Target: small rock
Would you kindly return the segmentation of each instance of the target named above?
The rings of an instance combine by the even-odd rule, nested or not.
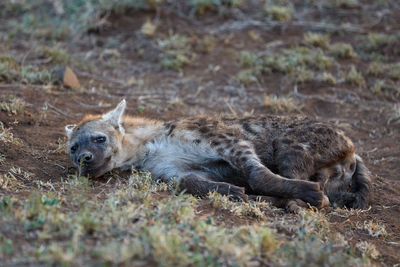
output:
[[[80,84],[78,79],[76,75],[69,66],[62,66],[61,67],[57,67],[53,72],[53,74],[57,81],[63,84],[65,87],[74,89],[78,89],[80,88]]]

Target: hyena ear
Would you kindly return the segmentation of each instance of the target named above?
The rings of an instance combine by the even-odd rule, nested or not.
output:
[[[65,127],[65,131],[68,139],[70,139],[74,130],[76,126],[77,125],[73,124],[71,125],[66,125]]]
[[[123,115],[126,107],[126,102],[124,98],[117,106],[116,108],[103,115],[102,118],[105,121],[109,123],[113,126],[117,128],[118,127],[121,132],[124,133],[124,129],[121,124]]]

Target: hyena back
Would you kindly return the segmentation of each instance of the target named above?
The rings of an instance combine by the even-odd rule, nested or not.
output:
[[[151,172],[153,178],[167,181],[176,178],[179,182],[179,187],[189,193],[201,196],[213,191],[239,199],[247,199],[247,194],[266,196],[278,206],[294,209],[292,199],[298,203],[309,203],[314,206],[321,207],[328,205],[343,206],[354,208],[365,208],[368,203],[371,184],[368,171],[359,156],[354,153],[354,144],[342,132],[329,124],[313,121],[303,117],[253,116],[239,118],[227,117],[214,118],[206,117],[195,117],[166,122],[138,117],[123,116],[126,104],[124,99],[115,109],[103,115],[86,117],[77,125],[66,125],[70,156],[73,162],[79,169],[81,174],[97,177],[114,168],[134,168]]]

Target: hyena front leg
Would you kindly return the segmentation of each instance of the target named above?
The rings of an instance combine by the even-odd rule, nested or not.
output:
[[[228,195],[231,199],[236,200],[242,200],[247,201],[247,196],[245,193],[244,188],[232,185],[232,184],[221,182],[216,182],[208,180],[205,176],[197,172],[188,173],[180,177],[179,186],[178,185],[179,190],[184,191],[193,195],[202,197],[207,195],[210,192],[217,192],[222,195]]]
[[[308,180],[311,175],[313,175],[314,167],[314,161],[313,157],[310,152],[305,145],[297,142],[295,142],[288,138],[284,137],[279,138],[273,142],[275,163],[278,169],[278,173],[284,177],[294,179]]]
[[[319,184],[311,182],[294,179],[288,179],[276,174],[275,174],[262,164],[255,151],[251,143],[244,140],[224,137],[225,139],[220,136],[219,138],[211,141],[211,145],[215,147],[219,154],[234,167],[243,173],[248,178],[247,182],[254,193],[262,195],[279,197],[284,198],[298,198],[314,206],[321,207],[324,203],[324,195],[320,188]]]
[[[306,149],[299,144],[292,145],[282,142],[278,139],[274,144],[274,150],[275,152],[274,157],[276,161],[275,163],[278,169],[278,173],[282,176],[286,178],[294,179],[307,180],[312,173],[311,169],[313,168],[313,159]],[[283,208],[287,210],[288,212],[297,213],[303,208],[307,208],[308,206],[305,202],[300,199],[280,199],[274,201],[278,203],[277,207]],[[324,195],[324,201],[322,205],[324,207],[329,205],[329,199]]]

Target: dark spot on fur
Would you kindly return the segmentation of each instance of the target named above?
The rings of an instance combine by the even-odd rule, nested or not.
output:
[[[207,120],[204,118],[200,118],[198,121],[194,122],[194,124],[201,128],[206,128],[207,130],[206,123],[207,125]]]
[[[218,146],[222,143],[218,142],[220,141],[215,140],[211,141],[211,145],[216,146]]]
[[[199,128],[199,132],[204,134],[205,133],[209,132],[209,128],[205,126],[203,126]]]
[[[186,126],[186,129],[193,131],[193,130],[197,130],[198,128],[198,126],[191,125],[187,125],[189,126]]]
[[[320,127],[321,128],[313,129],[309,129],[312,131],[316,133],[316,134],[323,135],[330,135],[334,132],[332,130],[328,128]]]
[[[200,144],[201,142],[201,140],[199,139],[195,139],[193,142],[196,144]]]
[[[240,159],[241,162],[244,163],[248,161],[246,160],[250,159],[246,156],[242,156]]]
[[[250,151],[248,150],[244,152],[246,154],[244,155],[249,155],[254,154]]]
[[[199,123],[204,124],[208,123],[207,122],[206,118],[200,118],[199,121]]]
[[[253,135],[257,135],[257,132],[254,131],[248,123],[244,122],[243,122],[242,126],[244,130]]]
[[[294,142],[292,140],[285,138],[286,139],[282,139],[281,142],[283,144],[291,144]]]
[[[303,147],[299,145],[295,145],[291,147],[294,149],[297,150],[303,150]]]
[[[166,122],[165,127],[168,131],[167,136],[170,136],[176,127],[176,125],[172,123],[167,123]]]
[[[215,137],[215,134],[211,133],[207,133],[205,136],[207,137],[205,138],[211,138]]]
[[[221,139],[220,141],[226,146],[230,146],[231,144],[231,140],[229,139]]]

